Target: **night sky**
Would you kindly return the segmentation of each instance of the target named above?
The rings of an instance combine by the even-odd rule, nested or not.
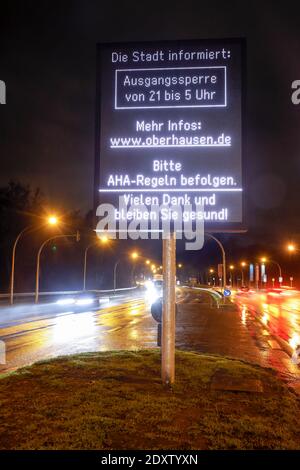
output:
[[[5,185],[11,178],[40,187],[53,204],[70,209],[80,209],[83,214],[92,207],[93,194],[96,66],[96,42],[237,37],[245,37],[247,41],[247,93],[246,124],[247,138],[244,159],[246,174],[246,223],[250,230],[238,243],[275,242],[291,237],[295,239],[300,231],[299,209],[300,133],[300,105],[296,106],[291,103],[291,82],[300,78],[300,3],[297,7],[293,2],[247,1],[204,2],[200,1],[128,1],[124,2],[78,1],[33,1],[19,2],[11,0],[0,6],[0,79],[7,83],[7,104],[0,107],[0,156],[1,162],[0,185]]]

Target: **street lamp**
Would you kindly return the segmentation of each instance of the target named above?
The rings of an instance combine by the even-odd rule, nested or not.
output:
[[[232,272],[234,269],[234,265],[230,265],[229,267],[230,273],[230,283],[233,288],[233,277]]]
[[[241,271],[242,275],[242,288],[244,285],[244,272],[243,268],[247,265],[247,263],[243,261],[242,263],[241,261],[241,267],[242,267]]]
[[[35,298],[35,303],[38,303],[39,297],[39,287],[40,267],[40,259],[42,251],[46,244],[51,241],[60,238],[68,238],[72,237],[76,238],[76,242],[80,240],[80,236],[78,231],[77,230],[76,234],[66,235],[59,235],[52,237],[49,238],[43,242],[38,251],[37,257],[36,268],[36,277]]]
[[[292,253],[296,251],[298,251],[295,245],[291,243],[290,242],[287,246],[287,252],[288,250],[291,254]]]
[[[205,236],[209,238],[214,240],[218,245],[221,250],[222,254],[222,259],[223,283],[223,287],[225,290],[226,286],[226,255],[224,247],[220,240],[211,234],[209,233],[205,233]]]
[[[54,215],[48,217],[48,221],[49,225],[57,225],[58,221],[58,218]]]
[[[135,273],[136,265],[134,264],[131,271],[131,280],[134,284],[135,285],[136,285],[135,280]],[[136,260],[139,256],[140,255],[136,252],[133,252],[131,255],[132,260],[135,261],[136,261]]]
[[[207,279],[208,283],[209,286],[210,284],[212,279],[213,280],[214,280],[213,276],[214,270],[215,269],[211,268],[208,270],[209,274],[209,275]]]
[[[86,289],[86,281],[87,263],[87,255],[90,248],[94,246],[99,244],[99,240],[98,240],[95,242],[86,247],[84,257],[84,261],[83,280],[83,291],[87,290]],[[106,244],[109,240],[109,238],[105,236],[104,236],[100,238],[101,243]]]
[[[121,258],[117,260],[114,266],[114,279],[113,277],[114,292],[115,294],[116,288],[116,274],[117,268],[121,260]],[[140,255],[136,252],[134,252],[130,254],[131,259],[136,260],[139,256]]]
[[[281,285],[282,279],[282,270],[280,265],[277,261],[269,259],[265,258],[267,257],[262,257],[261,260],[261,262],[265,264],[266,263],[270,263],[274,264],[278,267],[279,273],[279,285]]]
[[[12,255],[11,269],[10,290],[10,304],[12,305],[14,302],[14,288],[15,266],[15,261],[16,251],[17,245],[22,235],[31,231],[35,228],[32,224],[31,226],[26,227],[20,232],[16,238],[13,246]],[[59,223],[58,218],[54,215],[50,215],[46,220],[46,224],[50,226],[55,226]],[[44,224],[42,225],[37,227],[37,228],[41,228]]]

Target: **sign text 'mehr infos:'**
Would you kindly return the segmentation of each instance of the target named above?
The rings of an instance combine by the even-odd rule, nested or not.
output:
[[[208,229],[217,231],[240,228],[242,223],[242,196],[243,192],[242,171],[242,75],[244,56],[243,40],[206,40],[151,43],[108,44],[99,46],[98,57],[99,62],[98,127],[96,165],[98,180],[96,188],[100,196],[98,202],[113,204],[117,209],[120,199],[130,206],[142,204],[146,211],[151,206],[203,206],[203,218]],[[116,211],[119,218],[122,211]]]

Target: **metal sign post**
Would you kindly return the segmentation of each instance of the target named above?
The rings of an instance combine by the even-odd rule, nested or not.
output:
[[[169,238],[163,240],[163,277],[164,281],[163,292],[162,334],[161,351],[161,374],[163,383],[167,385],[173,384],[175,380],[175,306],[176,302],[175,291],[176,263],[176,232],[171,232]]]

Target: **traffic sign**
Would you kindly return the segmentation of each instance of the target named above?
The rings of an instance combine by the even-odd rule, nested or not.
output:
[[[242,201],[243,197],[242,164],[242,88],[243,84],[244,42],[238,39],[226,40],[204,40],[106,44],[99,45],[98,56],[98,85],[95,175],[97,197],[95,202],[112,203],[115,208],[115,220],[119,224],[133,220],[147,222],[150,229],[165,220],[177,221],[177,214],[186,222],[204,220],[207,229],[217,231],[240,229],[243,221]],[[161,208],[158,213],[153,210],[153,206]]]
[[[231,294],[231,290],[227,289],[226,290],[225,288],[223,293],[225,297],[229,297]]]

